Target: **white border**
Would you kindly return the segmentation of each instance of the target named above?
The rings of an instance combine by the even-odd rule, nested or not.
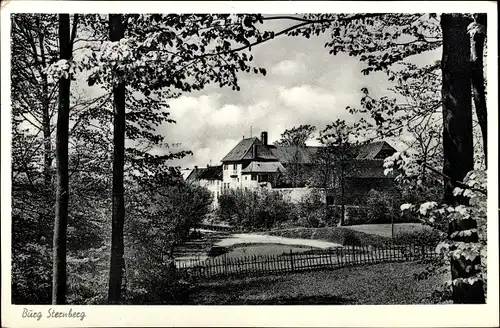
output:
[[[103,326],[264,326],[268,327],[305,326],[383,326],[387,327],[406,326],[435,327],[453,326],[457,327],[498,326],[498,261],[498,130],[497,21],[497,3],[492,1],[419,2],[415,1],[395,2],[336,2],[330,1],[316,2],[310,1],[292,2],[288,1],[272,2],[220,2],[159,2],[146,1],[140,2],[48,1],[12,1],[6,5],[2,4],[1,17],[1,126],[2,136],[1,141],[2,159],[1,164],[2,238],[2,326],[9,327],[33,326],[44,327],[72,326],[76,327]],[[488,304],[479,306],[466,305],[390,306],[72,306],[74,311],[86,311],[85,321],[65,320],[48,320],[32,321],[20,318],[23,307],[10,305],[10,244],[11,240],[10,231],[10,138],[10,12],[43,13],[77,12],[82,13],[134,12],[138,13],[173,12],[212,13],[216,12],[277,13],[322,12],[368,12],[488,12],[488,48],[487,71],[488,83],[489,154],[488,259]],[[44,313],[53,306],[29,306]],[[56,306],[60,311],[70,306]]]

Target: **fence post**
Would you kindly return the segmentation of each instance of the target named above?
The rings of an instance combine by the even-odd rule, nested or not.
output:
[[[356,257],[355,250],[355,246],[353,243],[352,248],[352,256],[353,260],[352,264],[354,264],[355,266],[356,262]]]
[[[292,273],[294,270],[294,265],[293,256],[293,252],[291,248],[290,251],[290,255],[291,269]]]

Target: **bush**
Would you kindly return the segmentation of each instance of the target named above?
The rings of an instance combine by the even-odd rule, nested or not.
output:
[[[179,298],[186,297],[181,278],[177,276],[173,259],[175,247],[192,237],[191,229],[197,227],[210,212],[212,202],[211,193],[205,188],[181,183],[174,186],[160,186],[137,193],[132,194],[127,203],[129,218],[126,227],[126,241],[127,249],[126,253],[127,275],[130,293],[129,298],[133,303],[144,302],[163,303],[176,302]]]
[[[362,245],[361,239],[359,238],[357,233],[355,231],[346,229],[347,230],[344,230],[343,240],[342,245],[357,246]]]
[[[426,229],[424,230],[406,231],[398,233],[394,236],[394,243],[399,244],[406,244],[431,245],[436,246],[442,239],[439,231],[432,229]]]
[[[283,199],[280,193],[265,190],[257,191],[254,190],[230,189],[224,192],[219,198],[219,206],[217,210],[218,216],[224,221],[231,225],[247,230],[268,229],[285,224],[287,222],[297,222],[298,216],[296,205]]]
[[[397,220],[399,216],[399,209],[397,204],[391,200],[387,194],[372,189],[368,194],[367,200],[365,205],[367,209],[367,223],[390,223]]]
[[[298,225],[304,227],[318,228],[319,227],[334,226],[340,218],[340,212],[334,207],[327,206],[324,202],[324,199],[322,194],[316,191],[312,191],[301,199],[298,205],[299,218]]]
[[[51,304],[51,292],[52,266],[50,248],[42,245],[28,243],[21,248],[12,248],[12,304]]]
[[[104,246],[99,248],[82,251],[77,254],[69,254],[67,263],[68,287],[67,300],[69,304],[83,304],[87,305],[96,304],[106,304],[107,302],[110,251],[109,247]]]
[[[131,281],[128,286],[127,299],[129,304],[175,304],[188,302],[190,291],[192,287],[188,277],[179,275],[172,258],[161,260],[155,257],[144,254],[148,249],[140,248],[130,249],[130,258],[127,272],[128,274],[127,280]]]
[[[346,220],[346,225],[377,224],[385,224],[393,222],[396,223],[412,223],[419,222],[419,220],[416,216],[406,213],[401,214],[400,208],[401,200],[399,197],[372,189],[368,194],[366,199],[360,206],[354,207],[348,207],[348,220]]]

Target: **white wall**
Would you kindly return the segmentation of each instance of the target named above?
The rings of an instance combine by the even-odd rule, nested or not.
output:
[[[258,181],[256,180],[251,180],[251,174],[247,173],[246,174],[242,174],[241,180],[242,182],[242,188],[246,188],[250,189],[259,187]]]
[[[223,189],[225,185],[227,189],[228,188],[232,188],[234,189],[242,186],[241,176],[242,164],[224,164],[223,167]]]

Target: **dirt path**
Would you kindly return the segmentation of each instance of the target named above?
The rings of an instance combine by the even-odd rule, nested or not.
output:
[[[323,249],[335,247],[339,247],[343,246],[340,244],[329,242],[316,240],[304,239],[289,238],[274,236],[259,234],[245,233],[240,234],[235,234],[231,235],[227,238],[223,239],[214,245],[219,246],[226,247],[239,244],[275,244],[294,245],[298,245],[319,248]]]

